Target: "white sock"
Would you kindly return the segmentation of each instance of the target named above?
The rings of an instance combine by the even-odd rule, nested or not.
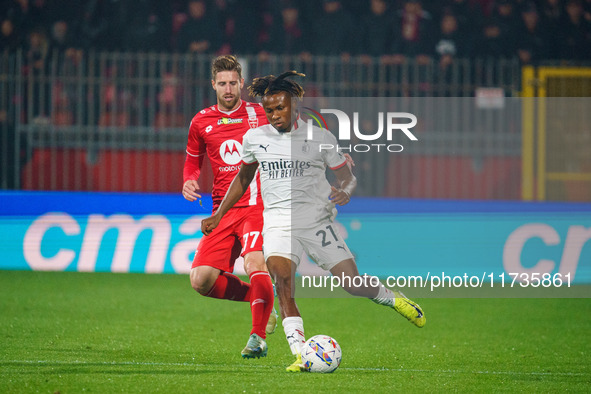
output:
[[[395,297],[394,293],[390,290],[386,288],[383,284],[380,283],[378,293],[376,297],[372,299],[372,301],[380,305],[390,306],[391,307],[394,305]]]
[[[303,319],[297,315],[292,317],[287,317],[282,320],[282,324],[284,328],[285,335],[293,355],[301,354],[301,350],[302,346],[305,342]]]

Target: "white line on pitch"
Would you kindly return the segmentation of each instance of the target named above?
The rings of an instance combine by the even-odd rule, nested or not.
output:
[[[110,362],[102,361],[82,361],[78,360],[72,361],[25,360],[8,360],[4,361],[0,360],[0,364],[36,364],[41,365],[45,364],[72,365],[81,365],[128,366],[178,366],[199,368],[224,367],[253,368],[275,369],[278,366],[264,365],[241,364],[227,365],[213,364],[179,363],[147,362],[125,361]],[[378,368],[356,367],[341,367],[340,370],[357,371],[411,372],[420,373],[459,374],[521,375],[544,376],[586,376],[589,375],[585,373],[569,372],[539,372],[493,371],[443,370],[417,369],[393,368]]]

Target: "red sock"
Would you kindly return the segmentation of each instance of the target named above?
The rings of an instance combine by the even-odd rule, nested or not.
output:
[[[251,303],[252,323],[253,327],[251,332],[256,334],[263,338],[266,338],[265,328],[270,316],[274,302],[274,294],[272,282],[268,272],[262,271],[255,271],[250,275],[251,295],[250,299]]]
[[[250,302],[251,298],[251,285],[241,280],[236,276],[227,272],[222,272],[219,276],[207,295],[208,297],[238,301]]]

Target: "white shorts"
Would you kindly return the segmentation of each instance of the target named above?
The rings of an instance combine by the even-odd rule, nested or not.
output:
[[[275,228],[267,230],[263,234],[263,252],[266,260],[271,256],[279,256],[289,259],[299,266],[300,258],[304,253],[320,267],[327,271],[342,261],[354,258],[352,254],[333,223],[327,221],[318,225],[311,229],[305,229],[295,230],[288,228],[281,229]]]

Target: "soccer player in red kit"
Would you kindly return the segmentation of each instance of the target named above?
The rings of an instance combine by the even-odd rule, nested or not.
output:
[[[274,291],[262,252],[263,207],[260,192],[260,179],[256,177],[243,197],[224,218],[220,225],[210,236],[202,238],[197,249],[190,274],[191,285],[198,293],[209,297],[250,303],[252,315],[252,331],[246,346],[241,353],[244,358],[264,357],[267,353],[266,334],[274,331],[276,324],[276,315],[273,310]],[[198,112],[192,120],[189,130],[186,159],[183,172],[184,182],[182,192],[185,199],[194,201],[200,198],[198,180],[204,156],[208,155],[214,174],[214,181],[212,193],[213,213],[217,210],[230,184],[240,168],[243,136],[248,130],[268,123],[261,105],[240,100],[244,81],[241,74],[241,65],[234,56],[224,55],[212,60],[212,85],[217,97],[217,104]],[[242,254],[244,258],[244,267],[251,283],[244,282],[232,274],[235,260]]]

